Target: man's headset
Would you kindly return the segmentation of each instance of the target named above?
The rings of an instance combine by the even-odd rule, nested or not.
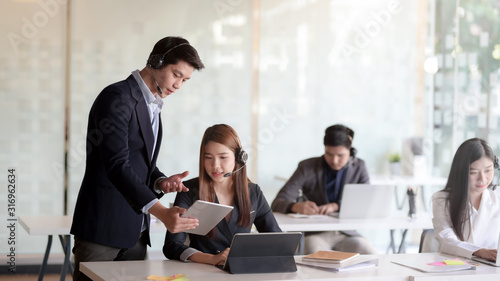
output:
[[[161,54],[154,54],[150,56],[147,62],[147,65],[151,67],[153,69],[158,69],[162,68],[164,63],[165,57],[169,52],[181,46],[185,45],[189,45],[189,43],[185,42],[183,43],[181,43],[167,50],[165,53]]]

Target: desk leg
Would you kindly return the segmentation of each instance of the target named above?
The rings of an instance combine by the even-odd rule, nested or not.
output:
[[[299,246],[298,253],[299,255],[303,255],[304,247],[305,236],[305,232],[302,232],[302,234],[299,242]]]
[[[71,263],[70,264],[71,245],[71,239],[70,235],[59,235],[59,238],[63,249],[65,254],[64,255],[64,262],[61,271],[60,281],[64,281],[67,274],[67,269],[69,266],[71,274],[73,275],[73,267]]]
[[[392,250],[392,253],[395,253],[396,252],[395,248],[394,235],[394,229],[391,229],[390,232],[390,242],[389,246],[387,250],[387,254],[389,251],[390,250]]]
[[[46,269],[48,258],[50,251],[52,243],[53,236],[51,235],[49,235],[45,253],[44,256],[41,268],[39,273],[39,277],[38,280],[41,281],[43,280],[44,274]]]
[[[422,185],[421,188],[421,195],[422,205],[424,209],[425,213],[426,212],[428,211],[426,198],[425,193],[425,189],[426,187]]]
[[[398,253],[405,253],[405,244],[404,246],[406,236],[408,231],[408,229],[405,229],[402,234],[402,236],[399,248]]]

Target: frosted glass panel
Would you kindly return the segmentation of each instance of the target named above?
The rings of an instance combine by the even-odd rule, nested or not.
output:
[[[498,65],[492,44],[499,37],[491,30],[499,20],[494,17],[478,29],[480,16],[460,18],[463,42],[475,42],[476,46],[465,46],[455,62],[454,16],[446,11],[453,10],[456,1],[320,0],[316,1],[289,0],[233,1],[175,1],[153,0],[145,1],[97,0],[71,1],[70,13],[66,13],[68,7],[55,1],[0,1],[1,30],[7,40],[0,40],[0,92],[1,98],[0,175],[6,175],[8,166],[18,168],[18,215],[63,214],[65,209],[63,176],[65,149],[68,151],[68,176],[67,213],[72,215],[84,171],[87,120],[89,110],[97,94],[107,85],[125,79],[134,69],[142,69],[153,46],[160,38],[171,35],[183,36],[195,46],[206,66],[202,72],[194,72],[192,78],[182,89],[166,99],[162,115],[164,135],[158,165],[167,175],[190,170],[189,178],[197,176],[199,146],[204,129],[216,123],[228,123],[236,129],[250,157],[249,171],[270,202],[301,160],[323,154],[323,130],[333,123],[344,123],[356,131],[354,142],[359,157],[365,159],[371,176],[388,174],[387,155],[402,150],[403,139],[418,135],[435,144],[435,153],[427,156],[434,160],[435,173],[444,174],[454,150],[452,142],[464,136],[478,135],[488,139],[498,151],[499,143],[495,130],[498,126]],[[30,237],[19,228],[20,252],[43,252],[46,237]],[[434,75],[422,73],[425,56],[436,56],[440,70]],[[473,0],[460,2],[469,15],[480,14],[482,9],[498,9],[496,3],[476,9]],[[68,147],[65,147],[65,81],[69,83]],[[153,234],[153,251],[159,251],[163,244],[164,233]],[[452,111],[456,100],[468,109],[457,115]],[[3,188],[0,192],[0,208],[5,209],[7,196]],[[166,206],[176,196],[172,193],[161,200]],[[69,62],[65,56],[66,44],[70,47]],[[256,132],[251,130],[254,119],[258,124]],[[254,57],[258,62],[258,69],[252,69]],[[69,25],[69,41],[64,37]],[[455,63],[461,67],[455,74]],[[5,235],[6,228],[0,230],[0,235]]]
[[[323,141],[324,131],[330,124],[343,123],[355,131],[354,145],[358,150],[358,156],[366,161],[370,175],[387,173],[387,154],[400,150],[403,139],[415,133],[415,67],[418,52],[415,35],[417,31],[416,1],[405,1],[403,5],[396,1],[382,1],[261,1],[261,58],[259,98],[259,141],[262,145],[259,156],[259,183],[265,187],[266,197],[273,198],[284,183],[280,178],[287,178],[292,174],[300,160],[322,155],[324,151]],[[265,130],[273,131],[266,135]]]
[[[166,36],[183,36],[198,50],[206,69],[200,72],[195,71],[190,79],[179,91],[164,100],[165,104],[161,114],[163,123],[163,141],[157,166],[167,175],[190,170],[189,178],[198,176],[199,147],[205,128],[217,123],[227,123],[234,127],[242,139],[250,139],[251,61],[251,1],[244,1],[222,10],[211,1],[148,1],[148,6],[139,1],[119,1],[120,10],[113,9],[118,1],[105,2],[95,1],[75,1],[73,7],[74,15],[72,33],[71,120],[69,165],[69,213],[72,214],[84,171],[85,155],[84,149],[88,112],[97,94],[107,85],[127,78],[133,70],[143,68],[154,44],[160,39]],[[153,250],[159,251],[163,245],[164,233],[153,235]],[[175,194],[168,194],[161,200],[165,204],[172,202]]]
[[[64,108],[65,104],[64,85],[65,78],[64,65],[64,47],[65,7],[57,3],[49,6],[38,1],[1,1],[0,8],[2,15],[0,19],[0,31],[4,40],[0,40],[0,91],[0,115],[0,174],[5,183],[7,178],[7,168],[17,168],[15,216],[32,215],[62,215],[64,211],[64,186],[63,182],[64,160]],[[16,241],[16,254],[43,252],[47,238],[43,236],[30,236],[18,223]],[[6,222],[7,198],[7,185],[0,189],[0,220]],[[0,253],[5,253],[9,246],[4,238],[8,237],[6,227],[1,227],[0,232]],[[60,247],[54,247],[54,252],[60,251]]]

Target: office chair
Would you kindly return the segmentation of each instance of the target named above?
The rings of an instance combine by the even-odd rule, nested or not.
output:
[[[439,244],[438,240],[435,238],[434,233],[434,229],[424,229],[421,235],[421,237],[419,247],[419,253],[421,253],[438,252]]]

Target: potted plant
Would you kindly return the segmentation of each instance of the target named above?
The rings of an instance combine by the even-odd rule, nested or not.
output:
[[[399,154],[400,153],[393,153],[389,155],[389,162],[390,174],[396,176],[396,175],[400,175],[400,166],[401,158]]]

